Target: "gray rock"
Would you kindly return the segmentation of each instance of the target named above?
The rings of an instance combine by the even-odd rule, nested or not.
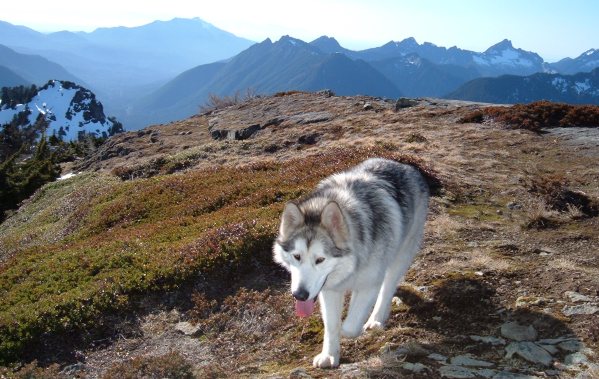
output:
[[[551,365],[552,361],[551,355],[544,349],[533,342],[525,341],[519,342],[513,342],[509,344],[506,348],[506,358],[511,358],[515,354],[526,360],[531,363],[540,364],[547,366]]]
[[[526,375],[527,374],[514,373],[507,371],[503,371],[498,373],[492,378],[495,379],[536,379],[540,378],[538,376]]]
[[[304,368],[296,368],[292,370],[289,375],[289,379],[312,379],[312,376],[309,375]]]
[[[436,353],[432,353],[427,356],[427,358],[428,358],[436,361],[445,364],[448,358],[446,356]]]
[[[562,337],[550,339],[542,339],[537,341],[537,343],[542,344],[555,345],[565,341],[574,340],[576,340],[577,339],[569,336],[564,336]]]
[[[329,112],[323,111],[321,112],[311,112],[303,113],[288,117],[288,121],[299,124],[308,124],[328,121],[332,119],[333,115]]]
[[[471,355],[460,355],[451,358],[449,362],[453,365],[461,366],[480,367],[490,367],[494,366],[494,363],[484,361],[473,358]]]
[[[328,89],[324,89],[317,92],[317,94],[318,94],[328,98],[329,97],[335,96],[335,94],[332,90]]]
[[[476,374],[480,377],[488,378],[492,378],[496,376],[497,375],[497,371],[496,370],[484,368],[485,369],[478,369],[476,372]]]
[[[474,378],[477,376],[476,371],[462,366],[447,365],[440,367],[439,372],[441,377],[452,378]]]
[[[522,209],[522,205],[516,202],[509,202],[506,206],[508,209],[513,210],[520,210]]]
[[[358,363],[350,363],[346,364],[342,364],[338,367],[344,377],[349,376],[347,375],[356,374],[360,372]]]
[[[79,362],[78,363],[72,364],[65,367],[61,372],[64,376],[76,378],[77,377],[82,377],[84,376],[79,376],[79,374],[83,374],[87,368],[87,365],[83,363]]]
[[[412,107],[418,104],[419,103],[415,100],[403,97],[401,97],[396,101],[395,106],[395,110],[397,111],[404,108]]]
[[[568,366],[572,366],[579,365],[583,364],[588,366],[590,362],[589,361],[586,355],[581,352],[576,352],[566,356],[564,359],[564,363]]]
[[[184,321],[182,322],[178,322],[175,326],[175,330],[185,335],[192,336],[197,336],[201,334],[201,330],[200,326],[191,324],[191,323]]]
[[[580,294],[580,293],[572,291],[567,291],[563,294],[572,302],[590,302],[594,301],[594,299],[588,296]]]
[[[299,144],[308,145],[312,145],[318,142],[320,138],[320,134],[318,133],[311,133],[309,134],[303,135],[298,138],[298,142]]]
[[[373,108],[372,104],[370,102],[366,102],[363,107],[363,110],[372,110]]]
[[[590,315],[599,312],[599,308],[596,304],[590,303],[584,304],[571,306],[565,305],[561,312],[566,316],[579,315]]]
[[[536,343],[545,350],[552,355],[558,354],[559,350],[555,345],[545,344],[540,344]]]
[[[468,337],[474,341],[489,344],[493,346],[498,346],[507,344],[506,343],[506,342],[503,338],[491,336],[481,336],[471,335]]]
[[[218,129],[214,129],[210,131],[212,138],[216,140],[221,140],[225,139],[234,140],[244,140],[250,138],[260,130],[262,129],[260,124],[255,124],[244,128],[228,130]]]
[[[567,340],[559,343],[557,346],[560,349],[566,352],[575,352],[580,351],[584,349],[584,345],[581,341],[574,339],[570,339],[572,340]]]
[[[220,121],[219,118],[215,117],[216,118],[211,118],[208,122],[208,124],[209,130],[213,128],[217,125],[218,125],[219,121]]]
[[[516,322],[506,322],[501,327],[501,335],[506,338],[517,341],[531,341],[536,340],[537,336],[537,332],[531,325],[525,326],[521,325]]]
[[[429,368],[421,363],[416,362],[418,363],[405,362],[402,366],[403,369],[417,373],[420,373],[424,371],[428,371],[430,369]]]

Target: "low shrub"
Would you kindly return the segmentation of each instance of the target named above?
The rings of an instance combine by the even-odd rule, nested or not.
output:
[[[458,121],[464,123],[481,123],[487,120],[492,120],[496,122],[502,123],[510,127],[520,129],[525,129],[537,132],[543,128],[564,127],[599,127],[599,106],[595,105],[574,105],[544,101],[539,101],[527,104],[517,104],[509,107],[499,106],[486,107],[469,112]]]
[[[112,366],[104,375],[102,379],[134,379],[138,378],[153,379],[192,379],[196,378],[193,372],[193,366],[180,354],[176,352],[171,352],[166,354],[158,356],[143,356],[135,357],[124,362]]]

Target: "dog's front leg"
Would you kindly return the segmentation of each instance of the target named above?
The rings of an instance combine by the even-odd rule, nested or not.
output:
[[[340,351],[340,335],[341,315],[343,303],[343,293],[335,291],[322,291],[319,296],[319,299],[324,326],[324,339],[322,352],[313,359],[313,366],[321,368],[336,367],[339,365]]]

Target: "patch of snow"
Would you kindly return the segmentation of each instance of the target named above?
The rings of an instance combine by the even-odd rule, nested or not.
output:
[[[90,120],[85,120],[85,113],[91,103],[91,98],[86,97],[74,105],[72,101],[78,91],[86,91],[80,87],[68,88],[64,88],[61,81],[53,81],[44,89],[39,91],[35,97],[27,104],[19,104],[13,109],[9,108],[5,109],[0,108],[0,126],[11,122],[14,116],[28,109],[32,112],[28,118],[28,123],[33,125],[39,114],[43,114],[48,122],[48,127],[46,131],[46,136],[57,135],[61,135],[65,141],[77,140],[79,136],[79,132],[84,132],[100,136],[104,133],[108,134],[108,130],[112,126],[112,122],[108,121],[102,122],[93,122]]]
[[[73,177],[79,174],[80,173],[75,173],[71,172],[64,175],[63,175],[56,180],[65,180]]]
[[[574,87],[577,93],[580,94],[584,92],[587,92],[591,87],[591,86],[588,79],[587,79],[583,82],[575,82]]]
[[[560,77],[556,77],[552,80],[551,84],[558,90],[563,93],[566,93],[568,88],[568,83],[564,78]]]

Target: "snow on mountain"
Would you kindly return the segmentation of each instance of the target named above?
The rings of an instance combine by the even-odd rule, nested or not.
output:
[[[537,70],[543,63],[543,59],[535,53],[528,52],[524,50],[514,48],[510,40],[505,39],[497,44],[492,46],[483,53],[478,53],[473,55],[473,60],[476,64],[488,66],[505,66],[517,68]]]
[[[103,107],[92,92],[71,82],[50,80],[45,86],[41,87],[31,101],[25,104],[17,104],[11,107],[10,104],[0,104],[0,127],[12,121],[14,117],[24,112],[29,125],[33,125],[41,114],[49,124],[46,130],[46,136],[56,135],[67,141],[77,140],[85,134],[89,134],[99,137],[107,137],[119,131],[118,125],[104,115]]]

